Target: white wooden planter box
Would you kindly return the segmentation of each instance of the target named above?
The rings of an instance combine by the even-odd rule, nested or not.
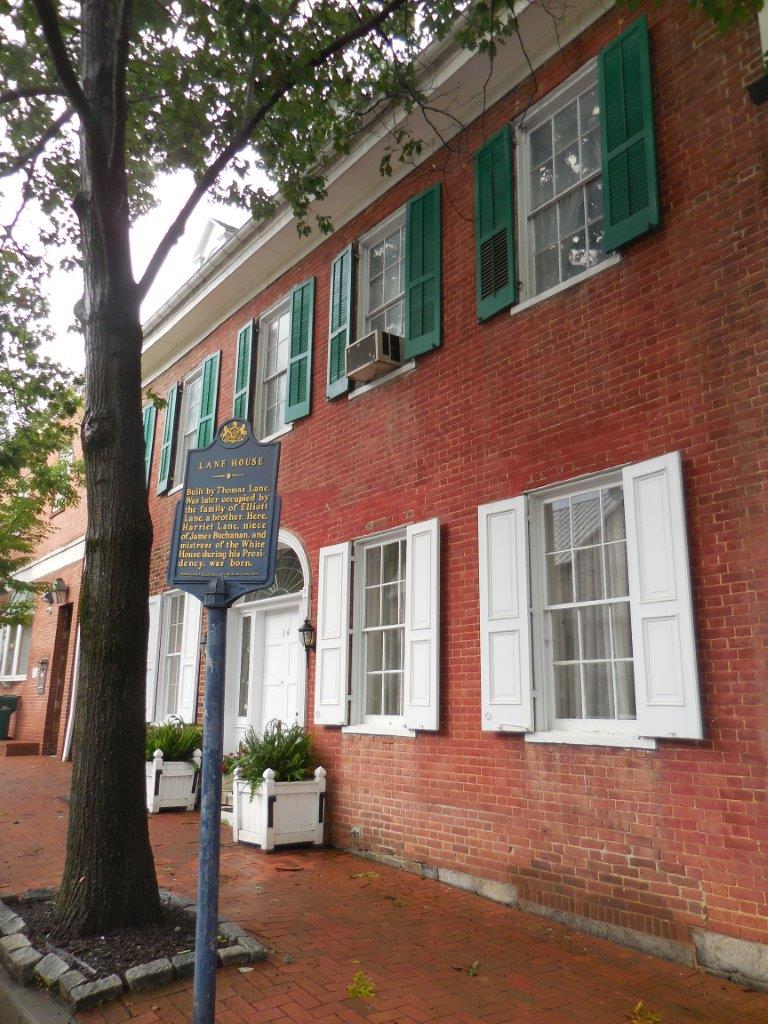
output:
[[[309,842],[319,845],[323,844],[326,773],[322,767],[317,767],[313,779],[297,782],[276,782],[272,768],[265,770],[261,787],[253,791],[249,784],[239,779],[237,770],[234,774],[233,812],[233,837],[235,842],[255,844],[268,851],[279,845]]]
[[[153,762],[146,762],[146,795],[148,812],[153,813],[169,808],[193,810],[196,805],[200,780],[201,750],[196,750],[193,755],[193,763],[185,761],[164,761],[162,751],[155,750]]]

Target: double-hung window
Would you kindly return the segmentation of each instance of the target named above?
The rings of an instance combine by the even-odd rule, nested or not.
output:
[[[527,119],[526,129],[519,132],[518,160],[521,206],[525,226],[520,248],[527,256],[521,263],[524,297],[541,294],[582,274],[607,258],[603,245],[603,213],[600,147],[600,110],[594,62],[589,68]]]
[[[257,432],[262,439],[274,436],[286,427],[285,410],[286,388],[290,348],[291,318],[290,302],[286,300],[261,320],[259,332],[259,384],[257,402],[259,413]]]
[[[360,280],[361,284],[360,323],[359,327],[361,335],[377,329],[404,337],[405,263],[405,207],[360,241]]]
[[[482,506],[479,511],[481,685],[483,730],[524,732],[531,739],[652,746],[653,737],[702,738],[680,455],[673,453],[637,465]]]
[[[146,721],[161,721],[173,716],[189,722],[194,722],[196,709],[201,603],[191,596],[179,591],[170,591],[164,594],[151,597],[149,604],[149,633],[147,662],[146,707]]]
[[[648,23],[644,15],[603,49],[595,59],[525,113],[514,126],[506,125],[483,144],[475,155],[476,283],[478,319],[487,319],[518,301],[545,296],[593,273],[616,250],[659,224]]]
[[[438,661],[439,657],[439,521],[431,520],[394,531],[320,549],[315,706],[316,724],[348,726],[350,731],[412,734],[418,730],[437,730],[439,719]]]
[[[16,682],[24,680],[27,672],[31,635],[31,626],[25,625],[8,625],[0,629],[0,679],[6,682]]]
[[[182,483],[186,466],[187,453],[197,445],[197,435],[201,409],[203,377],[203,370],[201,366],[184,379],[182,392],[174,475],[175,482]]]

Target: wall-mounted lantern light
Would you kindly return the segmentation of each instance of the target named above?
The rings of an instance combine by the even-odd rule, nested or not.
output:
[[[52,588],[54,600],[57,605],[62,605],[66,603],[69,595],[69,588],[63,579],[59,577],[55,579]]]
[[[302,645],[307,652],[315,650],[316,632],[309,619],[305,618],[303,625],[299,627],[298,631]]]

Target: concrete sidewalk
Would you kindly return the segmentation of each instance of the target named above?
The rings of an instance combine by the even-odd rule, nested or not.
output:
[[[332,850],[299,849],[267,856],[252,848],[232,846],[230,831],[222,830],[221,910],[273,949],[268,962],[242,974],[236,967],[218,972],[217,1024],[260,1024],[275,1021],[332,1024],[421,1024],[623,1024],[632,1020],[636,1003],[658,1015],[662,1024],[744,1024],[768,1021],[768,997],[695,970],[670,964],[431,881]],[[58,883],[63,862],[70,769],[49,758],[0,759],[0,894]],[[197,815],[167,812],[152,818],[151,827],[159,884],[181,893],[195,895]],[[77,1018],[85,1024],[182,1024],[191,1020],[191,982],[180,982],[140,998],[129,996]],[[350,998],[346,990],[359,970],[376,986],[369,999]]]

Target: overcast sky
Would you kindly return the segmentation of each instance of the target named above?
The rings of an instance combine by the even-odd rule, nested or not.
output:
[[[184,235],[168,256],[142,307],[142,319],[146,320],[195,271],[192,258],[208,218],[214,216],[228,223],[238,226],[244,221],[243,212],[233,208],[226,209],[216,208],[203,200],[191,217]],[[191,174],[179,173],[159,178],[156,185],[159,206],[137,222],[132,231],[132,248],[135,273],[137,277],[142,273],[157,244],[190,191],[193,183]],[[49,281],[48,296],[51,308],[51,319],[55,340],[52,350],[45,350],[60,362],[81,371],[85,363],[82,336],[68,330],[73,321],[73,307],[82,294],[82,280],[80,274],[54,271]],[[35,230],[30,223],[29,230]]]

